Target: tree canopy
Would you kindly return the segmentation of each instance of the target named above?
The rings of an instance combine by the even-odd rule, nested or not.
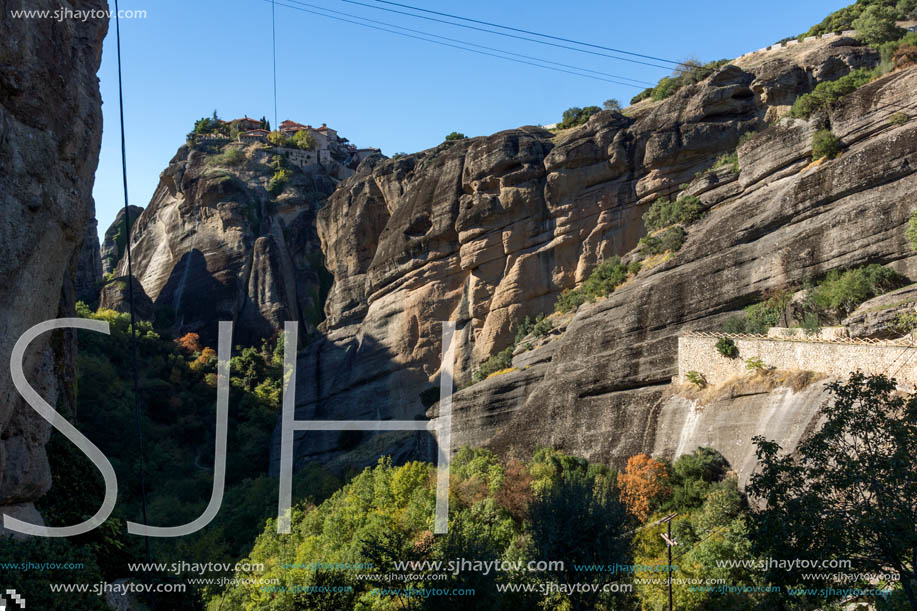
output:
[[[761,469],[750,480],[749,492],[767,506],[756,514],[754,534],[758,548],[775,558],[824,559],[850,559],[853,563],[852,571],[883,573],[889,568],[900,574],[902,587],[912,607],[917,609],[917,588],[914,583],[917,558],[917,432],[917,397],[899,394],[894,380],[881,375],[869,376],[855,372],[847,382],[834,382],[828,387],[833,397],[819,413],[825,419],[822,428],[803,442],[793,454],[781,454],[779,445],[760,436],[754,438]],[[800,573],[783,573],[774,577],[789,583],[807,581]]]

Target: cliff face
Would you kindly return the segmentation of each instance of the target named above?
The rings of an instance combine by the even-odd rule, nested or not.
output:
[[[109,275],[114,271],[123,254],[126,242],[124,234],[124,209],[120,208],[114,220],[105,232],[102,243],[99,247],[99,257],[101,261],[101,269],[102,275]],[[129,210],[129,225],[133,224],[143,211],[142,207],[130,205]]]
[[[655,420],[661,389],[672,375],[676,334],[681,329],[715,326],[718,316],[755,300],[759,292],[840,265],[904,257],[902,204],[887,204],[891,217],[877,222],[871,214],[841,226],[836,220],[880,197],[879,187],[908,174],[899,167],[907,136],[896,132],[894,145],[882,143],[892,132],[881,127],[886,111],[865,112],[882,106],[875,99],[854,111],[835,111],[838,134],[854,147],[876,147],[887,152],[870,165],[852,153],[819,169],[803,172],[815,123],[797,122],[770,129],[739,149],[742,172],[737,178],[727,169],[705,173],[722,154],[734,151],[743,133],[766,128],[768,120],[822,80],[836,78],[858,67],[875,65],[877,54],[846,37],[826,43],[808,43],[791,52],[741,60],[660,103],[641,103],[622,114],[602,111],[580,128],[556,134],[531,126],[442,145],[415,155],[365,164],[332,195],[318,215],[318,233],[334,282],[325,308],[324,339],[301,354],[297,418],[409,418],[423,411],[419,394],[437,382],[440,346],[440,320],[457,320],[457,381],[465,386],[476,363],[511,343],[515,325],[525,316],[551,311],[559,293],[583,281],[599,261],[630,252],[645,232],[640,216],[655,198],[677,194],[685,184],[712,210],[674,259],[642,274],[606,301],[575,316],[561,341],[523,356],[526,368],[473,386],[456,395],[453,442],[511,450],[549,443],[597,460],[616,460],[654,447]],[[898,103],[908,97],[906,77],[897,75],[884,80],[875,96]],[[335,449],[332,436],[313,435],[298,446],[297,457],[313,457]],[[849,230],[857,237],[880,232],[885,241],[844,237]],[[799,208],[811,209],[809,223],[799,225]],[[842,206],[827,205],[862,191]]]
[[[727,315],[760,299],[763,292],[819,276],[829,270],[873,263],[888,264],[912,279],[917,271],[917,261],[904,235],[917,190],[917,123],[913,119],[900,126],[888,120],[895,113],[913,107],[917,70],[911,69],[887,75],[844,97],[825,118],[846,148],[838,159],[811,164],[810,143],[817,121],[783,120],[738,147],[739,176],[713,174],[693,182],[687,191],[699,194],[709,213],[689,229],[686,242],[673,258],[646,270],[598,303],[580,309],[557,340],[527,355],[528,369],[494,377],[457,394],[454,404],[453,443],[530,451],[538,445],[549,444],[592,459],[622,463],[629,455],[654,449],[672,457],[684,433],[681,424],[692,419],[692,404],[666,400],[665,392],[674,373],[678,333],[690,330],[714,331]],[[732,438],[737,443],[765,430],[792,448],[791,432],[763,425],[756,416],[737,417],[717,436],[725,452]],[[801,400],[784,409],[795,410],[801,427],[813,418],[819,401]],[[746,464],[752,451],[746,443],[743,453],[732,456],[740,464]],[[758,405],[783,401],[782,396],[772,396]],[[725,419],[708,427],[724,426]]]
[[[46,320],[72,315],[76,294],[76,272],[82,244],[95,210],[91,194],[101,138],[101,102],[96,74],[108,21],[92,20],[11,19],[7,14],[0,22],[0,201],[4,216],[0,239],[0,352],[8,359],[16,340],[31,327]],[[10,513],[30,513],[31,502],[47,491],[51,483],[44,447],[51,428],[23,401],[12,385],[9,367],[0,367],[0,506]],[[26,353],[24,368],[28,381],[47,402],[66,414],[72,407],[74,337],[68,333],[40,335]],[[63,1],[39,0],[30,4],[31,9],[107,9],[106,3],[99,0]]]
[[[181,147],[166,169],[150,203],[131,228],[133,272],[141,290],[134,293],[139,307],[177,334],[197,331],[205,342],[215,346],[218,321],[235,321],[235,343],[254,344],[283,328],[283,321],[301,321],[310,329],[321,320],[322,291],[328,289],[313,218],[320,203],[335,189],[335,181],[323,174],[306,174],[293,170],[288,186],[275,197],[267,189],[273,173],[271,153],[259,145],[227,145],[228,149],[239,151],[240,157],[226,159],[212,143]],[[126,257],[121,257],[113,275],[117,278],[103,290],[102,306],[126,310]]]
[[[97,230],[98,225],[96,219],[91,218],[84,235],[76,269],[76,295],[78,299],[92,306],[97,304],[103,276],[102,258]]]

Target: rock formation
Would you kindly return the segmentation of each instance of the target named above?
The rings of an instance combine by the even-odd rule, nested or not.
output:
[[[7,15],[0,22],[0,168],[0,203],[5,214],[0,234],[0,303],[0,351],[7,359],[21,334],[42,321],[72,315],[76,296],[76,270],[82,245],[94,213],[92,190],[101,137],[101,104],[97,76],[103,40],[108,25],[106,20],[10,19]],[[35,517],[31,503],[49,489],[51,482],[44,447],[52,428],[31,409],[13,388],[9,367],[0,367],[0,506],[10,513]],[[73,334],[55,332],[37,337],[26,353],[24,369],[28,381],[48,403],[66,414],[73,406]],[[28,8],[105,10],[107,4],[99,0],[67,1],[36,0]]]
[[[878,54],[847,37],[812,43],[774,57],[738,62],[658,103],[642,103],[622,113],[596,113],[585,126],[556,134],[532,126],[450,143],[398,159],[367,162],[335,192],[318,215],[318,233],[334,283],[325,308],[324,339],[309,346],[299,357],[297,411],[298,419],[412,418],[424,409],[419,395],[438,381],[440,320],[458,321],[457,380],[464,387],[478,362],[511,343],[515,325],[525,316],[551,310],[559,293],[582,282],[600,261],[630,252],[645,231],[640,216],[657,197],[689,193],[698,196],[709,213],[688,231],[687,242],[674,257],[644,271],[599,304],[580,308],[558,340],[514,360],[518,369],[459,391],[454,401],[453,448],[465,444],[527,454],[539,445],[551,445],[594,460],[619,464],[640,451],[671,453],[680,445],[673,437],[688,408],[665,397],[675,366],[676,335],[682,331],[715,329],[728,314],[760,299],[761,293],[839,268],[873,262],[893,264],[908,276],[914,264],[903,233],[914,191],[915,123],[896,128],[887,119],[911,102],[917,79],[914,70],[890,74],[845,97],[826,117],[769,123],[798,96],[855,68],[874,65]],[[810,165],[812,133],[827,123],[847,148],[837,160]],[[296,459],[327,458],[336,451],[333,434],[298,437]],[[749,437],[761,431],[752,417],[716,438]],[[737,151],[740,172],[712,168],[720,155]],[[808,427],[819,400],[805,401],[798,422]],[[740,144],[740,135],[757,130],[757,136]],[[730,457],[744,465],[747,455]]]
[[[100,249],[100,256],[103,276],[107,276],[114,271],[124,252],[125,243],[124,232],[124,209],[120,207],[115,219],[106,231]],[[143,207],[135,206],[129,206],[129,226],[132,226],[143,211]]]
[[[726,179],[710,174],[688,188],[699,194],[709,213],[689,230],[686,242],[673,258],[644,271],[602,301],[578,310],[563,333],[540,358],[529,354],[530,367],[492,378],[457,394],[454,400],[453,444],[486,445],[506,451],[530,451],[539,445],[551,445],[594,460],[622,464],[630,454],[653,450],[669,457],[693,443],[717,443],[735,466],[748,465],[752,450],[747,442],[754,434],[769,433],[791,448],[798,432],[811,424],[820,401],[811,393],[791,402],[787,393],[728,402],[707,409],[690,401],[668,398],[675,362],[677,333],[689,330],[711,331],[737,309],[759,300],[764,291],[802,283],[806,277],[818,277],[829,270],[873,263],[887,264],[913,279],[917,273],[917,261],[904,233],[917,191],[917,124],[912,120],[901,127],[889,121],[890,115],[913,103],[917,69],[889,74],[844,97],[824,119],[846,147],[839,159],[810,163],[810,137],[818,121],[783,120],[738,147],[740,174]],[[794,422],[782,435],[778,422]],[[906,302],[910,295],[905,289],[899,299]],[[755,412],[734,412],[740,405]],[[771,421],[760,421],[764,413],[771,413]]]
[[[99,301],[99,293],[103,277],[103,267],[97,230],[97,222],[94,217],[88,224],[83,240],[76,271],[76,298],[94,307]]]
[[[280,161],[262,144],[241,145],[233,143],[221,147],[207,142],[182,146],[165,170],[150,203],[135,222],[131,229],[133,272],[141,290],[134,293],[138,305],[152,310],[152,317],[178,334],[196,331],[207,345],[215,345],[218,321],[235,321],[234,344],[254,344],[279,332],[286,320],[302,321],[308,330],[321,320],[321,303],[329,281],[322,265],[322,256],[315,230],[314,216],[322,201],[337,185],[331,177],[320,173],[303,173],[291,168],[290,183],[275,197],[269,191],[271,177]],[[103,290],[102,306],[126,311],[126,257],[121,257],[113,274],[115,286]],[[239,157],[223,156],[227,150],[238,151]]]

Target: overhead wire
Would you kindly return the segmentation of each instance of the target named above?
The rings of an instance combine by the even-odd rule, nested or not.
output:
[[[285,4],[277,1],[275,5],[324,17],[402,36],[444,46],[518,63],[592,79],[640,89],[644,86],[591,75],[546,65],[487,52],[437,40],[406,33],[335,16],[289,4]],[[262,0],[266,2],[273,2],[273,0]],[[429,36],[438,36],[432,34]]]
[[[126,157],[126,137],[125,133],[120,27],[118,0],[115,0],[116,47],[117,61],[121,152],[124,203],[124,223],[125,247],[128,277],[128,302],[130,318],[130,347],[135,416],[137,426],[139,463],[139,476],[142,516],[143,524],[148,524],[145,480],[142,416],[139,387],[139,378],[137,356],[137,332],[134,293],[134,279],[132,271],[132,264],[130,228],[131,228]],[[145,554],[148,567],[152,561],[148,536],[145,540]],[[149,570],[145,568],[144,573],[148,585],[151,581]],[[151,590],[148,595],[152,601],[154,596]]]
[[[506,54],[531,60],[604,76],[617,79],[630,81],[642,85],[655,85],[650,82],[572,65],[514,52],[449,37],[421,30],[410,28],[387,22],[375,20],[345,12],[338,11],[298,0],[285,0],[289,2],[301,6],[305,6],[330,13],[362,20],[373,24],[386,26],[410,32],[487,50]]]
[[[631,81],[640,85],[655,85],[647,81],[643,81],[625,76],[590,69],[523,54],[492,47],[442,35],[406,27],[396,24],[342,12],[298,0],[285,0],[297,5],[306,6],[326,12],[362,20],[378,25],[382,25],[417,34],[421,34],[469,46],[523,58],[573,69],[627,81]]]
[[[517,35],[504,32],[499,32],[487,29],[425,16],[372,5],[354,0],[339,0],[347,3],[385,11],[449,25],[516,39],[523,40],[535,43],[574,51],[618,60],[627,62],[660,68],[666,70],[672,70],[684,65],[684,62],[675,62],[671,60],[661,60],[674,65],[664,66],[633,59],[616,56],[580,48]]]
[[[575,44],[653,60],[671,63],[677,65],[684,64],[681,62],[662,58],[585,42],[519,28],[508,26],[486,21],[454,15],[390,1],[388,0],[375,0],[375,2],[396,6],[422,12],[498,28],[527,34]],[[374,7],[381,10],[387,10],[380,7]]]

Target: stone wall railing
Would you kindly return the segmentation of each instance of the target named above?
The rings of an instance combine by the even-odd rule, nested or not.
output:
[[[818,40],[845,37],[850,37],[855,36],[856,30],[845,30],[839,34],[837,33],[827,33],[820,36],[813,36],[807,37],[801,41],[794,39],[781,43],[777,43],[773,45],[754,51],[744,54],[736,59],[748,58],[755,55],[803,44]]]
[[[901,383],[917,386],[917,345],[907,340],[833,339],[813,339],[768,337],[763,335],[692,333],[678,337],[678,380],[685,383],[688,371],[696,371],[704,375],[709,384],[718,384],[749,373],[745,363],[747,359],[758,358],[767,366],[783,370],[797,370],[820,372],[830,377],[845,378],[852,372],[859,371],[869,374],[883,374],[895,377]],[[738,358],[728,358],[721,355],[715,346],[718,339],[725,336],[733,340],[738,349]]]

